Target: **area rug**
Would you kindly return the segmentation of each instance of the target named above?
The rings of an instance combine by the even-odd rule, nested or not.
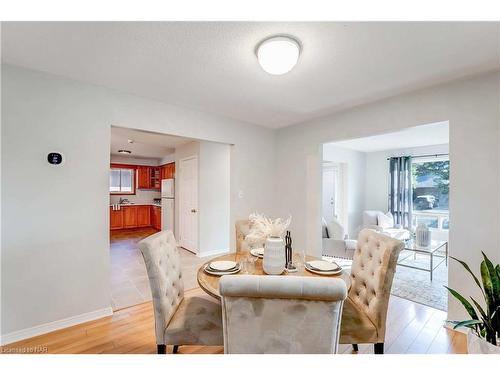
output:
[[[431,283],[429,272],[414,269],[406,267],[398,266],[393,281],[391,294],[403,298],[441,310],[447,311],[447,290],[443,287],[447,285],[448,273],[448,269],[444,262],[433,271],[433,280]],[[399,259],[405,258],[410,255],[404,263],[423,268],[429,268],[429,256],[417,254],[416,259],[413,258],[413,253],[406,251],[402,251]],[[324,257],[325,260],[334,261],[338,262],[348,272],[350,272],[350,261],[345,259],[333,257]],[[438,257],[436,263],[442,260]]]
[[[398,266],[394,277],[391,294],[438,309],[447,311],[447,290],[443,287],[448,285],[448,269],[443,261],[433,272],[433,280],[431,283],[429,272],[414,269],[406,267]],[[423,268],[429,268],[429,256],[418,254],[415,261],[411,255],[404,263]],[[411,252],[403,251],[399,257],[406,257]],[[437,262],[441,261],[441,258],[436,258]]]

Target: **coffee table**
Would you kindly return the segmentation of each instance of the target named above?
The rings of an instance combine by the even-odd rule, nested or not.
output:
[[[447,265],[448,253],[448,242],[444,241],[432,240],[429,247],[420,247],[416,245],[416,241],[410,240],[405,242],[404,250],[409,251],[413,253],[403,257],[400,256],[398,260],[397,265],[401,266],[420,270],[425,271],[430,273],[430,280],[433,281],[433,272],[441,263],[445,262],[446,267]],[[429,255],[429,268],[418,267],[410,264],[402,263],[406,260],[412,256],[415,260],[417,253]],[[436,263],[434,258],[440,258],[440,261]],[[441,252],[444,248],[444,255],[441,254]]]

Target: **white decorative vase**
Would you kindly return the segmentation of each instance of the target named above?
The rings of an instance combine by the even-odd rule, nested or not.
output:
[[[430,246],[431,242],[431,233],[429,229],[426,224],[419,224],[416,229],[416,243],[417,247],[427,248]]]
[[[263,262],[263,269],[266,274],[275,275],[280,275],[284,271],[285,267],[286,258],[285,257],[285,244],[283,239],[279,237],[268,237],[265,242],[265,246]]]
[[[496,346],[488,342],[484,339],[476,335],[474,331],[470,329],[467,335],[467,346],[469,354],[500,354],[500,346]]]

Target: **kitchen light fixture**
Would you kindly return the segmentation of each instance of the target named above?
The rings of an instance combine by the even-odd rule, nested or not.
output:
[[[292,70],[297,63],[301,50],[301,46],[297,40],[291,37],[278,35],[264,40],[257,46],[256,53],[259,63],[264,71],[273,75],[282,75]]]
[[[120,149],[119,151],[118,149],[118,153],[123,154],[129,154],[133,153],[129,150]]]
[[[133,144],[134,142],[134,140],[133,139],[129,139],[127,140],[129,144]]]

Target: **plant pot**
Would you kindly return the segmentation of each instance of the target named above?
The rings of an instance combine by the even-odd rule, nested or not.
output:
[[[500,354],[500,346],[496,346],[488,342],[483,338],[479,337],[471,328],[467,334],[467,346],[469,354]]]
[[[280,275],[284,271],[285,267],[286,260],[285,253],[285,244],[283,239],[279,237],[270,237],[266,239],[265,246],[263,262],[263,269],[266,274],[273,275]]]

